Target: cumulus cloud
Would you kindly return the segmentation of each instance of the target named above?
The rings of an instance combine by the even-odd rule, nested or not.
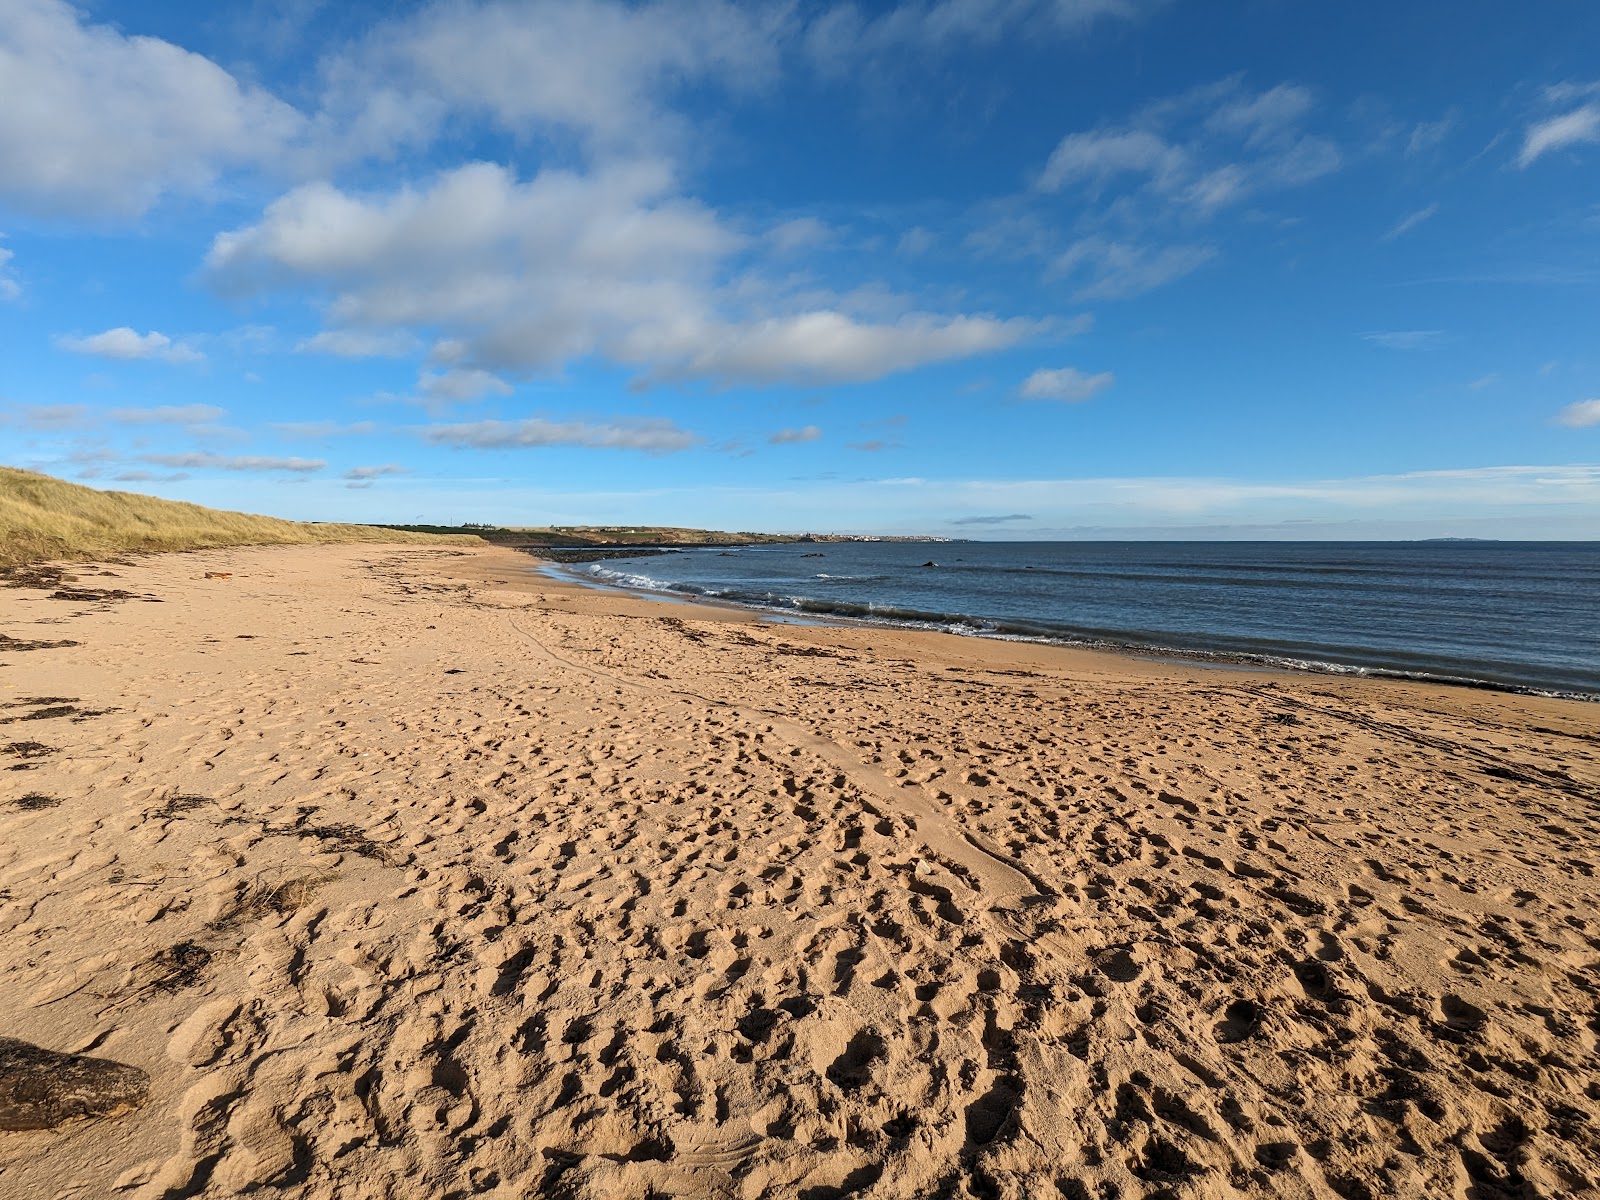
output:
[[[1071,367],[1056,369],[1038,369],[1021,384],[1020,393],[1023,398],[1052,400],[1071,403],[1085,401],[1109,389],[1114,384],[1114,375],[1110,372],[1087,374]]]
[[[1149,246],[1096,235],[1079,240],[1055,258],[1051,266],[1052,274],[1081,279],[1074,296],[1080,300],[1129,298],[1161,287],[1195,271],[1217,257],[1215,249],[1205,245]]]
[[[682,451],[701,443],[703,439],[664,418],[620,419],[604,422],[556,421],[540,418],[507,421],[490,420],[423,427],[416,432],[425,442],[457,448],[485,449],[534,448],[565,446],[611,449],[628,449],[660,454]]]
[[[60,348],[76,353],[116,360],[148,360],[179,364],[195,363],[204,360],[204,355],[193,347],[157,331],[140,334],[130,327],[122,326],[84,337],[60,336],[55,342]]]
[[[783,6],[715,0],[660,0],[636,5],[607,0],[547,0],[538,4],[490,2],[434,4],[379,28],[337,65],[327,106],[353,126],[366,126],[361,141],[379,144],[386,138],[414,138],[431,132],[452,110],[484,115],[520,136],[540,127],[574,133],[590,143],[612,147],[657,143],[674,128],[665,103],[677,89],[714,84],[740,91],[758,88],[776,76],[781,35],[790,19]]]
[[[751,316],[747,301],[726,284],[734,256],[749,244],[702,204],[673,194],[671,172],[659,163],[616,163],[589,173],[549,170],[523,182],[502,166],[480,162],[442,173],[429,186],[376,197],[353,196],[325,183],[302,186],[270,205],[259,224],[216,237],[207,258],[208,277],[224,293],[245,294],[295,284],[331,289],[330,318],[340,326],[443,334],[449,371],[422,384],[426,398],[462,400],[456,389],[497,391],[492,373],[552,371],[570,361],[597,355],[637,368],[647,378],[749,383],[866,381],[916,366],[1010,346],[1035,330],[1032,324],[980,315],[942,316],[908,311],[892,319],[864,319],[843,310],[813,308]],[[766,309],[789,307],[769,289],[756,288]]]
[[[393,331],[325,330],[298,342],[295,347],[296,353],[320,353],[349,358],[391,357],[398,358],[415,353],[420,344],[416,336],[408,331]]]
[[[1387,349],[1398,350],[1409,350],[1424,349],[1436,345],[1443,336],[1443,332],[1438,330],[1397,330],[1367,332],[1360,335],[1364,340]]]
[[[0,199],[41,215],[131,216],[142,212],[166,191],[194,192],[208,187],[224,168],[272,161],[304,127],[298,111],[259,89],[245,86],[211,60],[154,37],[127,37],[110,26],[85,24],[74,9],[60,0],[8,0],[0,27]]]
[[[822,434],[821,428],[813,424],[798,428],[786,428],[778,431],[769,436],[768,440],[769,444],[792,444],[809,442],[818,440]]]
[[[214,405],[192,404],[180,406],[159,406],[144,408],[120,408],[111,410],[107,415],[113,420],[127,424],[204,424],[217,421],[226,415],[226,410]]]
[[[325,460],[293,457],[247,456],[229,456],[206,452],[188,452],[172,454],[141,454],[139,460],[161,466],[186,469],[217,469],[246,472],[283,472],[307,474],[323,470],[327,465]]]
[[[710,378],[727,384],[830,383],[869,381],[931,363],[976,355],[1009,347],[1041,329],[1037,322],[981,316],[942,317],[914,312],[894,322],[866,323],[838,311],[816,311],[737,324],[712,321],[636,330],[621,346],[624,359],[651,364],[657,378]]]
[[[1525,168],[1545,154],[1571,146],[1600,142],[1600,104],[1590,102],[1559,115],[1532,124],[1527,128],[1518,158],[1519,166]]]
[[[409,474],[411,469],[394,463],[380,465],[360,466],[353,467],[343,473],[343,478],[352,481],[369,481],[382,477]]]
[[[1576,402],[1569,405],[1560,412],[1556,419],[1559,424],[1575,428],[1591,427],[1600,425],[1600,397]]]

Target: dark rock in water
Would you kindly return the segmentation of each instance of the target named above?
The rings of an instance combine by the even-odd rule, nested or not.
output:
[[[937,562],[930,560],[920,565],[925,568],[934,568],[938,566]]]
[[[50,1130],[74,1119],[120,1115],[138,1106],[148,1095],[148,1075],[138,1068],[105,1059],[59,1053],[16,1039],[0,1037],[0,1131]]]

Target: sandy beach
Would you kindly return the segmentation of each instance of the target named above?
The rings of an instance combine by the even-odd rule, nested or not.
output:
[[[215,550],[69,568],[71,584],[0,588],[0,1039],[131,1067],[102,1114],[44,1122],[0,1041],[0,1197],[286,1196],[370,1200],[477,1196],[911,1198],[1531,1197],[1593,1195],[1600,1184],[1600,706],[1463,689],[1216,668],[888,629],[777,625],[746,613],[583,590],[543,577],[517,552],[370,545]]]

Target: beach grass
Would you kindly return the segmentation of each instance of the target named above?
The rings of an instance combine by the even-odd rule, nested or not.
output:
[[[172,551],[250,545],[352,543],[482,544],[477,537],[431,535],[363,525],[297,522],[271,517],[220,510],[127,492],[98,490],[30,471],[0,466],[0,567],[43,561],[96,559],[120,553]]]

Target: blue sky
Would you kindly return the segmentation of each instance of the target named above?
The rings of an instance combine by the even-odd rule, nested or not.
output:
[[[1600,537],[1600,9],[1590,1],[1309,4],[1281,0],[910,0],[897,4],[453,0],[412,4],[6,0],[0,7],[0,461],[90,483],[299,518],[691,525],[984,536]]]

